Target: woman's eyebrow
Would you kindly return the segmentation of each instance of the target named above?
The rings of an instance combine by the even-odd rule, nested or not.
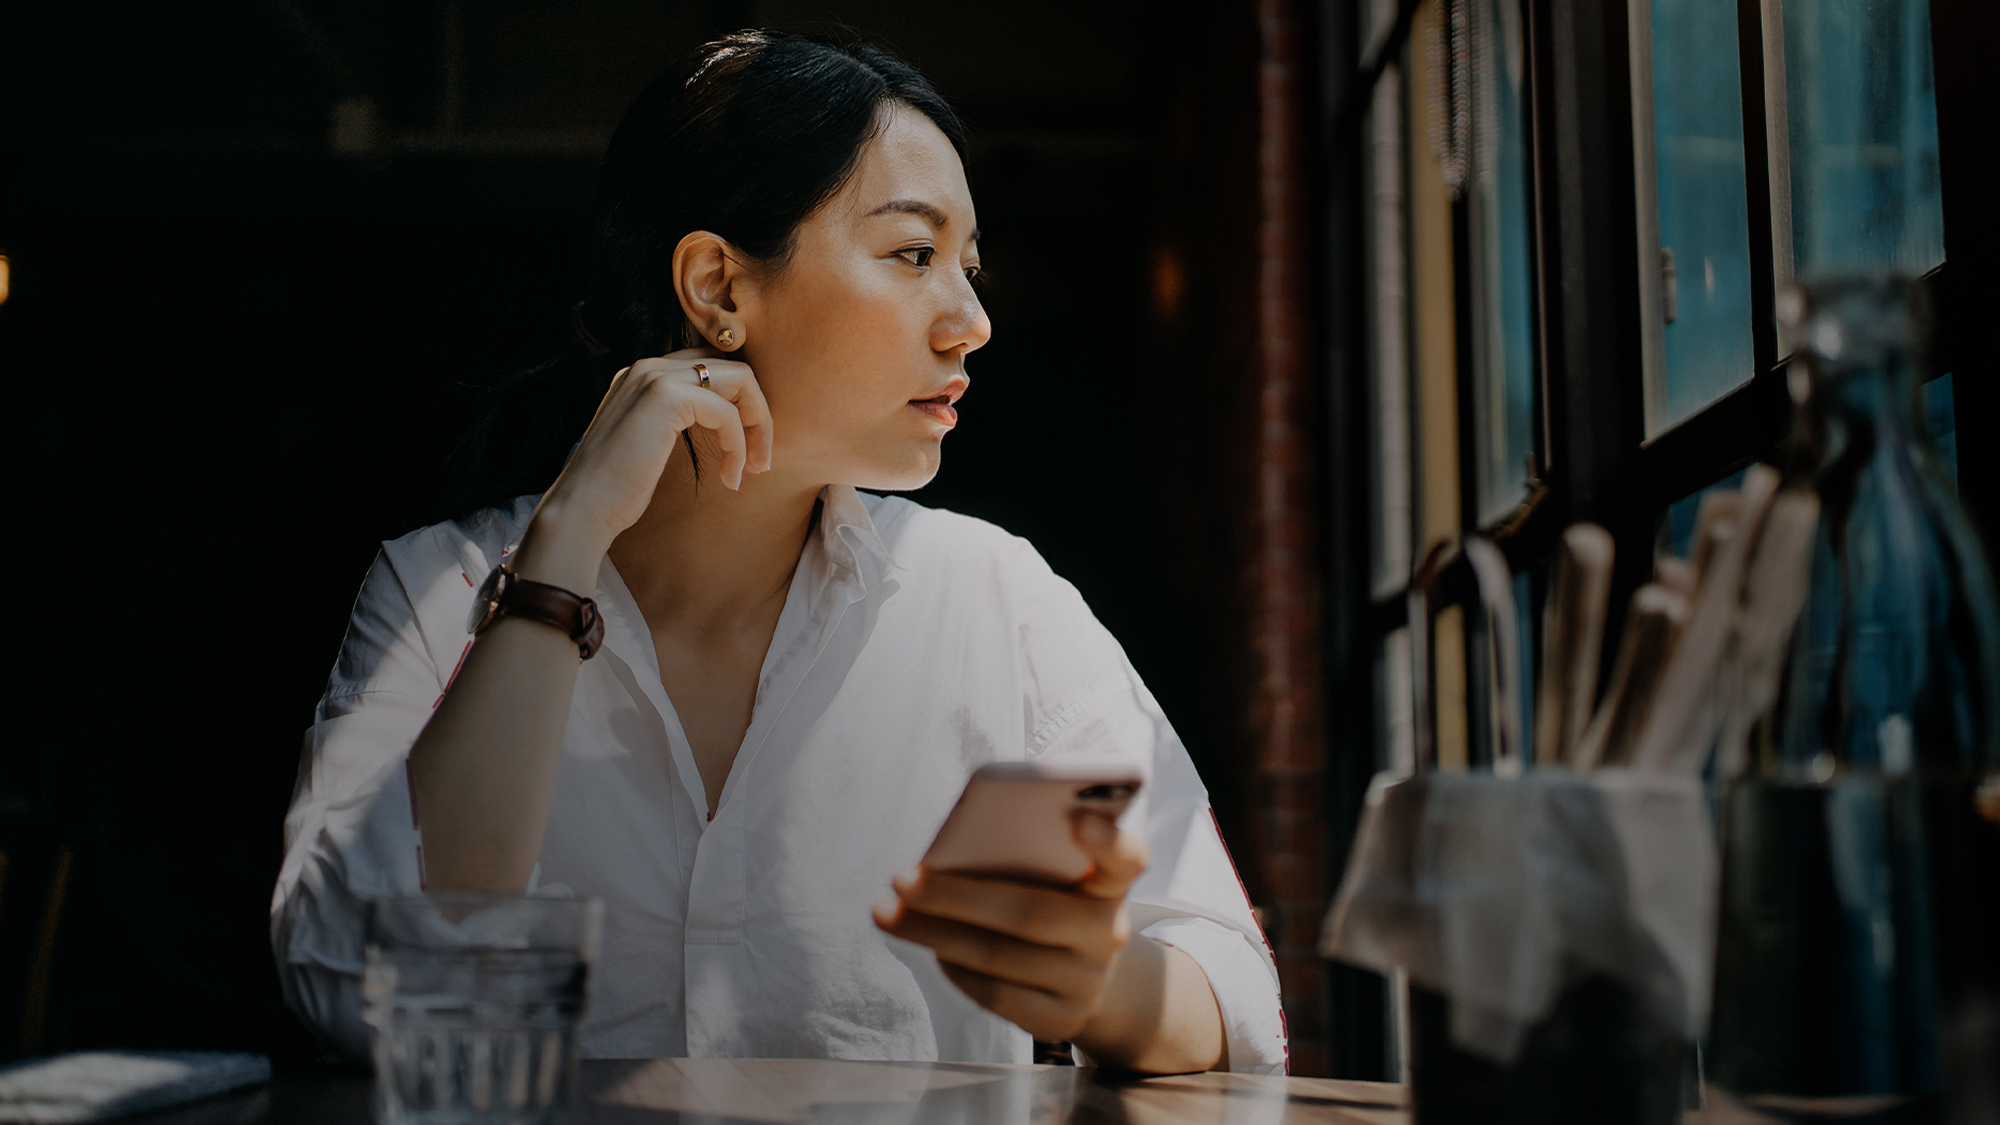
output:
[[[949,225],[949,219],[944,211],[932,204],[920,200],[906,199],[894,199],[870,211],[865,217],[874,217],[886,214],[916,214],[926,219],[933,227],[942,230]],[[979,241],[980,231],[974,230],[967,241],[974,242]]]

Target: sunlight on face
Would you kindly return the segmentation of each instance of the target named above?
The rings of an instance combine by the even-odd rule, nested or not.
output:
[[[749,293],[742,307],[747,329],[742,357],[753,369],[774,414],[774,471],[874,489],[905,490],[922,486],[938,472],[941,442],[956,420],[950,405],[966,387],[964,356],[986,343],[992,329],[971,282],[979,263],[974,209],[960,159],[943,133],[921,113],[891,104],[881,132],[865,146],[856,173],[844,188],[798,228],[792,259],[775,277]]]

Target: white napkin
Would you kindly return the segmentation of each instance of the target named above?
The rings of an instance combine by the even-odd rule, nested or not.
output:
[[[1712,968],[1711,951],[1717,865],[1703,787],[1697,777],[1609,768],[1582,775],[1546,768],[1510,780],[1481,775],[1377,776],[1370,792],[1356,844],[1322,936],[1321,954],[1382,972],[1401,966],[1413,981],[1450,998],[1452,1041],[1460,1048],[1506,1066],[1517,1060],[1530,1029],[1549,1014],[1566,985],[1585,973],[1602,973],[1627,984],[1654,1018],[1693,1037],[1705,1026]]]

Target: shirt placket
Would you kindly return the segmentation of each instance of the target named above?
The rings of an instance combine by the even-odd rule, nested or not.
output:
[[[683,930],[683,1011],[686,1051],[695,1057],[733,1054],[745,1014],[756,1009],[755,997],[740,992],[747,981],[739,966],[750,860],[747,807],[759,757],[783,719],[788,704],[840,628],[852,603],[866,596],[867,586],[850,560],[830,561],[821,537],[809,542],[796,570],[759,681],[751,721],[718,800],[714,818],[707,818],[705,790],[685,731],[659,677],[657,654],[636,603],[607,558],[600,580],[600,601],[607,604],[607,647],[651,659],[632,660],[643,695],[658,712],[667,732],[677,777],[693,807],[700,830],[688,871]]]
[[[727,945],[739,942],[745,903],[748,864],[745,805],[753,764],[789,700],[838,625],[845,600],[833,607],[826,599],[807,596],[808,566],[801,565],[794,578],[759,680],[751,719],[717,802],[716,813],[705,829],[690,875],[686,939],[689,945]]]
[[[705,793],[687,736],[661,682],[657,655],[644,620],[624,583],[607,556],[602,564],[597,597],[606,625],[606,648],[633,669],[635,682],[644,699],[654,708],[667,735],[668,755],[698,831],[705,830]]]
[[[745,966],[742,944],[750,859],[750,798],[766,748],[783,721],[789,703],[841,627],[850,606],[866,592],[849,568],[830,573],[822,556],[811,569],[824,577],[811,598],[796,576],[767,667],[761,678],[751,723],[718,802],[715,818],[702,837],[691,873],[683,954],[685,1040],[690,1056],[726,1056],[742,1052],[745,1016],[767,1007],[745,989],[754,984]],[[796,607],[804,621],[787,622]]]

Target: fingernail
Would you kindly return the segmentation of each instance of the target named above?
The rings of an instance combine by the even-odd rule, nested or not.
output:
[[[895,896],[886,896],[874,903],[871,908],[871,912],[878,923],[887,926],[896,924],[901,911],[901,900]]]
[[[892,876],[892,883],[900,889],[913,888],[920,882],[922,875],[921,868],[914,866],[910,866],[900,870]]]

